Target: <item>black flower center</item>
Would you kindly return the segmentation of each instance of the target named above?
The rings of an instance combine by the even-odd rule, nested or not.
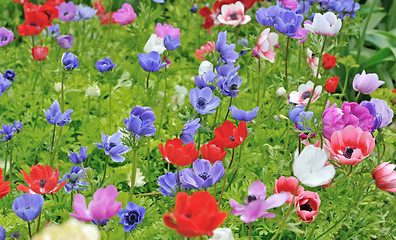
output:
[[[69,14],[69,12],[64,12],[63,16],[64,15],[65,16]]]
[[[112,142],[110,142],[109,146],[109,150],[116,146],[116,144]]]
[[[70,183],[72,183],[72,184],[76,182],[78,179],[79,178],[77,174],[75,173],[71,173],[69,177]]]
[[[43,189],[44,188],[47,180],[45,179],[41,179],[40,181],[40,185]]]
[[[247,200],[249,202],[251,202],[257,200],[257,197],[254,195],[248,195]]]
[[[231,20],[237,20],[238,18],[238,14],[234,12],[234,13],[231,14],[230,17]]]
[[[231,90],[237,90],[238,89],[238,85],[236,84],[232,84],[230,87]]]
[[[204,108],[207,102],[206,99],[205,99],[201,97],[197,100],[197,107],[200,108]]]
[[[130,225],[132,225],[138,221],[139,214],[135,211],[130,212],[126,213],[126,222]]]
[[[198,176],[202,178],[204,180],[208,179],[210,176],[207,172],[202,172],[204,173],[200,173]]]
[[[6,41],[7,41],[8,37],[7,36],[3,36],[1,39],[1,42]]]
[[[229,136],[228,139],[233,142],[235,141],[235,140],[234,136]]]
[[[303,100],[304,100],[310,97],[311,96],[311,92],[307,91],[306,91],[302,94]]]
[[[346,158],[350,159],[353,153],[355,148],[351,147],[348,147],[344,149],[343,154]]]
[[[308,211],[311,212],[312,210],[311,206],[310,205],[306,203],[307,204],[304,204],[300,206],[300,210]]]
[[[40,29],[40,26],[34,23],[31,23],[27,25],[29,26],[33,26],[39,29]]]

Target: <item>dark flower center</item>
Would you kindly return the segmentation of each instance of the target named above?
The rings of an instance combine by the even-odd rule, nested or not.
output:
[[[205,99],[201,97],[197,100],[197,107],[200,108],[204,108],[207,102],[206,99]]]
[[[353,153],[355,148],[351,147],[346,147],[348,148],[345,148],[343,152],[343,156],[344,156],[349,159],[350,159]]]
[[[7,36],[3,36],[1,39],[1,42],[6,41],[7,41],[8,37]]]
[[[312,210],[311,206],[307,203],[305,204],[304,204],[300,206],[300,210],[302,210],[311,212]]]
[[[238,18],[238,14],[234,12],[234,14],[233,12],[230,16],[231,20],[237,20]]]
[[[238,85],[236,84],[232,84],[230,88],[232,90],[237,90],[238,89]]]
[[[110,142],[109,146],[109,150],[116,146],[116,144],[112,142]]]
[[[208,173],[204,172],[202,174],[201,172],[198,176],[202,178],[204,180],[208,179],[210,176]]]
[[[126,213],[126,222],[130,225],[132,225],[138,221],[139,214],[137,213],[139,212],[133,211]]]
[[[72,183],[72,184],[76,182],[78,179],[79,178],[77,174],[75,173],[71,173],[69,177],[70,183]]]
[[[228,139],[233,142],[235,141],[235,140],[234,136],[229,136]]]
[[[47,180],[45,179],[41,179],[40,181],[40,185],[43,189],[44,188]]]
[[[40,29],[40,26],[34,23],[31,23],[27,25],[29,26],[33,26],[39,29]]]
[[[302,94],[303,100],[304,100],[310,97],[311,96],[311,92],[307,91],[306,91]]]
[[[257,197],[254,195],[248,195],[247,200],[249,202],[251,202],[257,200]]]
[[[69,12],[64,12],[63,16],[64,15],[65,16],[69,14]]]

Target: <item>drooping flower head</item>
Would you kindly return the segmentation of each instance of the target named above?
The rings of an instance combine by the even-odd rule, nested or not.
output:
[[[195,143],[194,140],[194,136],[197,132],[198,128],[202,125],[198,122],[200,122],[200,118],[194,119],[192,118],[189,122],[185,123],[185,124],[180,136],[180,139],[184,144]]]
[[[151,51],[151,52],[147,54],[141,53],[138,54],[138,61],[144,71],[149,72],[156,72],[167,65],[165,61],[163,64],[159,53],[155,51]]]
[[[355,128],[354,126],[348,125],[341,131],[336,131],[332,134],[330,140],[326,139],[327,144],[332,158],[342,164],[347,165],[355,165],[361,162],[365,158],[373,151],[375,144],[375,140],[369,132],[363,132],[363,130],[358,127]]]
[[[165,225],[173,229],[177,230],[178,234],[187,237],[197,237],[205,235],[213,236],[213,231],[223,223],[227,216],[227,212],[220,212],[215,198],[211,194],[206,191],[194,192],[190,197],[187,193],[182,192],[177,194],[175,207],[172,211],[165,214],[163,218]]]
[[[220,98],[218,97],[214,97],[211,88],[207,87],[205,87],[201,89],[195,88],[190,90],[190,96],[189,94],[190,101],[193,106],[198,113],[203,114],[208,114],[213,113],[216,111],[214,109],[218,107],[220,103]]]
[[[278,34],[274,33],[275,32],[270,32],[270,28],[265,28],[261,33],[258,39],[257,45],[257,49],[258,55],[262,58],[267,60],[273,63],[275,59],[274,59],[276,54],[274,51],[274,46],[278,44]]]
[[[30,222],[37,218],[40,214],[44,203],[44,199],[42,195],[36,194],[31,195],[31,194],[26,193],[14,199],[12,206],[13,210],[18,217],[25,221]]]
[[[237,108],[233,105],[228,109],[230,109],[231,115],[232,115],[234,119],[241,121],[249,122],[253,120],[257,115],[259,110],[259,107],[255,107],[253,110],[249,111],[245,111]]]
[[[321,186],[328,183],[335,175],[335,169],[333,165],[326,165],[328,158],[327,152],[323,149],[316,147],[312,145],[308,145],[303,149],[301,153],[296,152],[294,157],[293,168],[293,172],[295,177],[297,177],[300,182],[308,186],[313,187]]]
[[[68,109],[62,114],[59,102],[55,100],[51,106],[48,110],[43,110],[45,114],[47,120],[50,124],[54,125],[58,124],[61,128],[62,127],[66,124],[71,122],[72,120],[70,119],[71,113],[72,115],[73,111],[74,110]]]
[[[313,90],[314,83],[312,81],[308,81],[306,84],[302,84],[298,87],[298,91],[292,91],[289,95],[289,101],[292,103],[299,105],[307,105],[310,97],[312,93],[313,92],[313,97],[312,98],[311,103],[315,102],[319,97],[322,91],[322,86],[317,86],[316,85],[314,93]]]
[[[318,57],[314,57],[314,53],[308,48],[307,49],[307,63],[310,69],[310,70],[314,77],[316,77],[318,68],[319,60],[319,58]],[[318,78],[321,78],[319,73]]]
[[[30,177],[24,170],[20,170],[28,186],[28,187],[21,184],[18,185],[17,188],[19,191],[23,191],[30,194],[47,194],[49,193],[54,194],[62,188],[66,184],[66,180],[58,184],[59,176],[59,171],[57,166],[54,171],[49,165],[43,166],[38,164],[31,167]]]
[[[154,125],[153,125],[155,121],[156,117],[153,110],[149,107],[147,107],[135,106],[132,110],[129,116],[129,117],[124,119],[124,123],[126,127],[126,130],[132,132],[132,135],[137,134],[135,135],[142,136],[152,136],[156,133],[156,129]]]
[[[164,159],[166,162],[174,164],[178,166],[185,166],[190,164],[196,160],[199,156],[199,152],[200,151],[196,150],[196,146],[195,143],[190,143],[183,146],[183,144],[181,140],[177,138],[174,139],[168,140],[165,145],[161,144],[158,146]]]
[[[85,197],[81,194],[76,194],[74,198],[73,207],[75,213],[70,213],[70,217],[71,216],[81,221],[88,222],[95,220],[96,222],[105,221],[115,216],[122,207],[122,203],[116,200],[118,193],[117,189],[112,185],[110,185],[105,188],[100,188],[93,194],[93,200],[89,204],[87,209]]]
[[[110,58],[105,58],[102,60],[98,60],[95,65],[95,66],[98,70],[98,71],[102,73],[105,72],[111,71],[117,66],[115,62],[114,64]]]
[[[307,191],[304,191],[296,197],[293,204],[297,207],[296,214],[300,217],[302,221],[310,223],[314,220],[318,213],[320,204],[321,202],[319,195],[315,192]]]
[[[127,25],[135,21],[136,17],[136,13],[135,13],[133,8],[130,4],[126,3],[123,3],[122,8],[117,10],[117,12],[112,15],[114,16],[112,16],[118,24],[123,25]]]
[[[89,188],[85,188],[83,187],[88,185],[90,184],[85,181],[79,179],[82,178],[84,178],[84,170],[80,167],[76,166],[72,166],[72,167],[69,174],[67,173],[64,174],[62,179],[58,181],[61,182],[65,181],[67,182],[64,187],[65,191],[69,194],[74,190],[84,190]]]
[[[384,81],[380,81],[377,74],[376,73],[366,74],[365,70],[363,70],[362,74],[356,74],[353,80],[353,87],[355,91],[360,92],[364,94],[372,94],[379,87],[385,83]]]
[[[0,29],[0,47],[3,47],[11,43],[14,39],[14,35],[12,31],[7,29],[8,28],[2,27]]]
[[[243,25],[247,23],[252,19],[249,15],[245,15],[244,12],[245,12],[244,5],[239,1],[234,4],[233,3],[221,6],[221,12],[217,17],[217,21],[218,19],[219,23],[227,25],[231,25],[235,27],[239,25]]]
[[[79,150],[79,151],[78,155],[70,150],[70,154],[68,154],[68,156],[70,160],[73,164],[80,164],[86,160],[87,158],[87,147],[85,147],[85,148],[81,146]]]
[[[117,132],[115,133],[111,136],[105,135],[103,131],[102,134],[102,143],[95,143],[93,144],[99,148],[97,149],[104,149],[106,155],[112,156],[111,157],[111,159],[116,162],[122,162],[126,159],[120,154],[128,153],[127,152],[131,150],[129,147],[125,146],[121,140],[122,136],[122,132]]]
[[[183,174],[180,178],[181,186],[184,188],[190,188],[197,189],[208,188],[212,186],[218,182],[225,174],[224,167],[221,161],[218,161],[211,165],[210,161],[203,159],[198,159],[193,162],[193,169],[187,168],[183,169]]]
[[[125,210],[121,208],[117,214],[117,215],[120,219],[120,224],[124,225],[124,231],[127,232],[131,232],[136,228],[137,224],[139,224],[143,222],[143,220],[146,210],[144,207],[139,206],[132,202],[130,202],[126,205]]]
[[[248,195],[245,200],[243,205],[239,203],[233,199],[230,199],[230,204],[233,209],[231,213],[236,216],[241,216],[240,218],[243,222],[248,223],[254,222],[259,218],[267,217],[271,218],[275,217],[275,213],[267,212],[267,210],[283,205],[289,197],[289,193],[283,192],[271,196],[266,199],[266,188],[265,184],[257,180],[251,184],[248,190]]]
[[[372,177],[375,181],[377,188],[386,191],[392,192],[396,192],[396,171],[394,171],[394,170],[396,166],[395,164],[391,164],[388,162],[384,162],[377,166],[375,170],[373,170],[372,175]]]
[[[228,121],[224,121],[224,123],[219,127],[215,129],[214,134],[216,139],[223,142],[225,147],[227,148],[231,148],[232,149],[237,147],[243,143],[247,136],[247,130],[246,123],[243,121],[240,122],[238,127],[233,124],[232,122]]]

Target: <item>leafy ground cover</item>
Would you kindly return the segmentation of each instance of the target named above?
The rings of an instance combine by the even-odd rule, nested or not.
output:
[[[0,91],[1,128],[0,191],[0,239],[62,239],[66,238],[95,239],[394,239],[396,234],[394,221],[396,205],[394,198],[396,179],[395,167],[396,127],[393,122],[396,100],[395,82],[396,76],[396,3],[391,1],[248,1],[124,1],[15,1],[3,2],[0,20]]]

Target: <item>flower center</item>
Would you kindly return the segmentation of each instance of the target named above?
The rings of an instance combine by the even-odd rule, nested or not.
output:
[[[348,148],[345,148],[343,152],[343,156],[344,156],[349,159],[350,159],[353,153],[355,148],[351,147],[346,147]]]
[[[305,91],[305,93],[304,91],[302,95],[303,99],[304,100],[310,97],[311,96],[311,92],[309,91]]]
[[[201,172],[198,176],[202,178],[204,180],[208,179],[210,176],[208,173],[204,172],[202,174]]]
[[[43,188],[44,188],[47,180],[45,179],[41,179],[40,182],[40,187]]]
[[[116,146],[116,144],[112,142],[110,142],[109,146],[109,150]]]
[[[234,13],[231,14],[230,17],[231,20],[237,20],[238,18],[238,14],[234,12]]]
[[[234,136],[229,136],[228,139],[233,142],[235,141],[235,140]]]
[[[7,36],[3,36],[1,39],[1,42],[6,41],[7,41],[8,37]]]
[[[71,173],[69,177],[70,183],[72,183],[72,184],[76,182],[78,179],[78,175],[75,173]]]
[[[300,206],[300,210],[308,211],[311,212],[312,210],[311,206],[310,205],[306,203],[307,204],[304,204]]]
[[[33,26],[39,29],[40,29],[39,25],[38,25],[34,23],[30,23],[30,24],[27,25],[29,26]]]
[[[205,99],[201,97],[197,100],[197,105],[195,105],[199,108],[204,108],[207,102],[206,99]]]
[[[232,84],[230,88],[232,90],[237,90],[238,89],[238,85],[236,84]]]
[[[132,225],[139,220],[138,219],[139,214],[135,211],[131,211],[133,212],[126,213],[126,222],[130,225]]]
[[[257,200],[257,197],[254,195],[248,195],[247,200],[249,202],[251,202]]]
[[[65,16],[69,14],[70,13],[66,11],[66,13],[65,11],[63,15]]]

